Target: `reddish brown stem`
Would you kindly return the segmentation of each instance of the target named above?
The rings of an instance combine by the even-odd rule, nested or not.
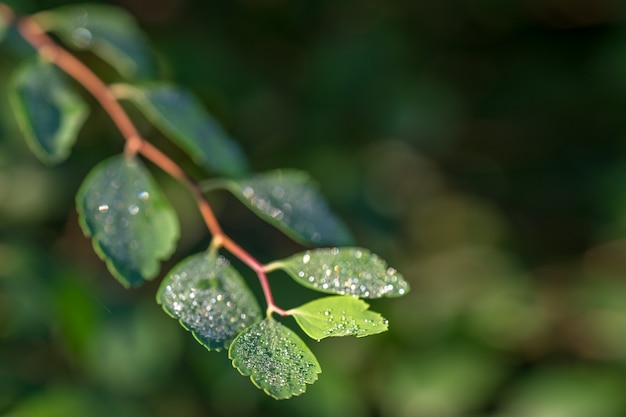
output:
[[[73,55],[60,46],[42,30],[35,20],[29,17],[21,17],[17,23],[18,30],[23,38],[36,49],[41,56],[54,64],[84,87],[99,103],[108,114],[126,141],[125,152],[128,156],[133,156],[139,153],[190,189],[205,223],[213,238],[212,247],[223,247],[255,271],[260,282],[266,300],[268,317],[274,312],[280,315],[287,315],[286,311],[275,305],[264,267],[258,260],[251,255],[224,233],[209,203],[204,196],[201,187],[175,162],[151,144],[142,138],[132,121],[111,90],[96,74]],[[4,4],[0,3],[0,15],[4,16],[6,21],[11,21],[15,18],[12,9]]]

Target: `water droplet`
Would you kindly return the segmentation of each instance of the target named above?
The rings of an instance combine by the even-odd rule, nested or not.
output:
[[[283,187],[274,187],[272,190],[272,196],[279,199],[283,198],[285,194],[285,191]]]
[[[75,29],[72,33],[71,37],[72,41],[76,47],[84,49],[89,47],[93,41],[93,37],[91,32],[87,28],[82,27]]]
[[[139,211],[139,206],[135,204],[128,206],[128,210],[131,215],[136,215]]]
[[[138,198],[145,201],[146,200],[148,200],[150,196],[148,192],[146,191],[140,191],[138,194]]]
[[[101,204],[100,206],[99,204],[98,210],[103,213],[108,212],[109,208],[109,205],[105,204]]]
[[[254,191],[252,187],[244,187],[242,191],[243,195],[247,198],[252,198],[254,195]]]
[[[308,252],[304,254],[302,258],[302,262],[305,264],[309,263],[309,262],[311,258],[309,253]]]

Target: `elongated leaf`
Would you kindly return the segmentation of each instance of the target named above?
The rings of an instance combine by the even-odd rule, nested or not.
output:
[[[388,267],[385,261],[376,255],[365,249],[354,247],[344,248],[323,248],[300,253],[273,264],[274,267],[283,269],[295,280],[303,285],[321,292],[340,294],[349,294],[364,298],[396,297],[406,294],[409,290],[409,284],[394,268]]]
[[[136,79],[146,79],[152,77],[154,73],[154,62],[144,35],[139,28],[133,16],[128,13],[123,9],[113,6],[94,4],[64,6],[38,14],[34,17],[47,29],[57,34],[68,44],[79,49],[90,50],[114,68],[124,77]]]
[[[181,88],[166,84],[155,84],[142,87],[130,87],[127,92],[129,97],[155,126],[190,155],[196,162],[204,167],[226,176],[239,176],[247,172],[247,163],[243,154],[237,143],[232,140],[219,124],[205,109],[199,100],[189,92]]]
[[[306,389],[306,384],[311,384],[316,381],[321,369],[316,358],[303,341],[292,331],[273,319],[266,319],[245,330],[235,338],[229,349],[229,355],[234,367],[238,369],[242,375],[249,376],[253,383],[269,395],[277,399],[285,399],[304,393]]]
[[[214,253],[201,253],[188,257],[173,268],[162,282],[157,294],[157,301],[169,315],[179,320],[182,326],[192,332],[195,338],[209,350],[227,348],[236,335],[249,326],[261,320],[261,311],[255,298],[239,274],[226,259]]]
[[[10,100],[15,112],[18,123],[26,138],[29,146],[35,155],[43,161],[50,164],[60,163],[67,158],[88,113],[88,108],[80,96],[76,94],[61,72],[51,64],[38,61],[31,61],[18,69],[11,82]]]
[[[140,285],[143,281],[154,278],[160,270],[159,260],[167,258],[173,252],[179,233],[179,227],[175,213],[148,171],[139,160],[120,155],[105,160],[92,169],[80,187],[76,198],[79,220],[85,234],[91,237],[95,250],[106,263],[112,274],[126,287]]]
[[[362,337],[379,333],[387,330],[388,326],[387,320],[377,313],[372,311],[368,311],[369,305],[362,300],[353,296],[332,296],[318,299],[291,310],[289,312],[295,319],[304,332],[313,339],[319,340],[327,337],[338,336],[351,336]]]
[[[324,199],[317,190],[317,186],[305,172],[294,170],[276,170],[256,175],[245,180],[224,182],[223,185],[260,217],[274,226],[293,239],[301,243],[318,245],[322,244],[345,245],[352,243],[353,239],[349,231],[342,221],[330,210]],[[206,183],[211,187],[211,182]]]

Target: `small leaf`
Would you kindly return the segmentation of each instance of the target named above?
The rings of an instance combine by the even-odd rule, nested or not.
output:
[[[121,8],[113,6],[94,4],[64,6],[35,15],[35,17],[45,29],[56,33],[68,44],[79,49],[89,50],[113,67],[125,78],[144,79],[152,77],[154,70],[154,64],[147,41],[138,26],[133,16]]]
[[[239,176],[247,171],[247,163],[243,154],[236,142],[232,140],[219,124],[205,109],[199,100],[186,90],[168,84],[155,84],[148,86],[127,88],[128,96],[139,108],[154,125],[192,157],[199,164],[222,175],[231,176]]]
[[[254,296],[236,270],[230,265],[226,259],[213,253],[201,253],[188,257],[173,268],[164,279],[157,293],[157,301],[169,315],[178,320],[184,328],[189,330],[200,343],[210,350],[228,348],[235,336],[249,326],[261,320],[261,311]]]
[[[229,358],[242,375],[249,376],[252,382],[269,395],[277,399],[285,399],[304,393],[306,389],[306,384],[311,384],[317,380],[317,375],[322,371],[316,358],[303,341],[292,331],[273,319],[266,319],[244,330],[236,337],[229,349]]]
[[[148,171],[139,160],[119,155],[106,160],[97,165],[88,175],[81,185],[76,198],[79,221],[85,234],[92,237],[94,248],[98,254],[106,263],[112,274],[126,287],[139,285],[157,275],[160,269],[159,260],[169,257],[175,248],[175,244],[179,234],[179,227],[175,213]]]
[[[335,214],[331,212],[324,199],[319,193],[316,185],[305,172],[294,170],[277,170],[255,175],[248,179],[227,182],[223,185],[260,217],[300,243],[317,245],[321,244],[344,245],[352,243],[353,239],[348,229],[344,224]]]
[[[343,248],[323,248],[300,253],[273,264],[275,268],[282,268],[296,281],[305,286],[321,292],[340,294],[349,294],[364,298],[396,297],[406,294],[409,290],[409,284],[394,268],[388,267],[385,261],[376,255],[363,248],[351,247]]]
[[[19,68],[10,85],[11,91],[10,98],[18,123],[26,138],[29,146],[35,155],[44,162],[51,164],[58,164],[67,158],[88,113],[88,107],[80,96],[76,94],[61,72],[56,69],[52,64],[39,61],[31,61]]]
[[[369,305],[363,301],[353,296],[332,296],[315,300],[289,311],[306,334],[312,338],[318,340],[333,336],[351,336],[362,337],[379,333],[386,331],[388,327],[387,320],[377,313],[372,311],[368,311]]]

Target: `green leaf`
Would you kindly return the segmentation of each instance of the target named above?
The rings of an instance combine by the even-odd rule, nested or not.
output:
[[[311,384],[317,380],[317,375],[322,371],[316,358],[303,341],[292,331],[278,322],[270,318],[262,321],[248,328],[238,335],[230,346],[229,355],[234,367],[238,369],[242,375],[249,376],[252,382],[269,395],[277,399],[285,399],[304,393],[306,389],[306,384]]]
[[[364,298],[396,297],[406,294],[409,290],[409,284],[394,268],[388,267],[385,261],[366,249],[355,247],[348,247],[344,248],[324,248],[302,252],[272,264],[272,268],[282,268],[295,280],[305,286],[321,292],[340,294],[349,294]]]
[[[157,275],[160,269],[159,260],[169,257],[175,248],[175,244],[179,234],[179,227],[175,213],[152,177],[140,160],[119,155],[106,160],[97,165],[88,175],[78,191],[76,198],[79,221],[85,234],[91,237],[95,250],[106,263],[112,274],[126,287],[137,286]]]
[[[294,170],[277,170],[259,174],[250,178],[237,181],[229,181],[213,184],[224,186],[261,218],[274,226],[293,239],[301,243],[319,245],[323,244],[338,245],[347,245],[352,243],[353,239],[349,231],[342,221],[330,210],[324,199],[317,190],[317,186],[305,172]],[[207,181],[208,188],[212,186],[211,182]]]
[[[199,164],[222,175],[238,177],[247,172],[247,163],[245,157],[236,142],[232,140],[219,124],[205,109],[199,100],[193,95],[187,91],[178,87],[166,84],[153,84],[148,86],[138,87],[125,86],[127,98],[131,99],[154,125],[192,157]]]
[[[88,113],[88,107],[79,95],[77,95],[62,73],[51,64],[35,60],[27,63],[19,68],[15,74],[10,85],[10,98],[18,123],[26,138],[29,146],[35,155],[44,162],[51,164],[58,164],[67,158]]]
[[[192,255],[175,266],[164,279],[157,293],[157,301],[170,316],[177,319],[184,328],[192,332],[195,338],[209,350],[228,348],[234,337],[246,328],[261,320],[261,311],[255,298],[239,274],[226,259],[212,252]]]
[[[113,6],[94,4],[64,6],[34,15],[37,20],[44,28],[57,34],[68,44],[78,49],[82,49],[91,51],[118,71],[123,77],[137,79],[144,79],[152,77],[154,73],[154,62],[147,42],[134,17],[123,9]]]
[[[351,336],[362,337],[379,333],[386,331],[388,327],[387,320],[377,313],[372,311],[368,311],[369,305],[361,299],[349,296],[334,296],[318,299],[303,305],[288,312],[292,315],[305,333],[312,338],[318,340],[328,337],[337,336]]]

